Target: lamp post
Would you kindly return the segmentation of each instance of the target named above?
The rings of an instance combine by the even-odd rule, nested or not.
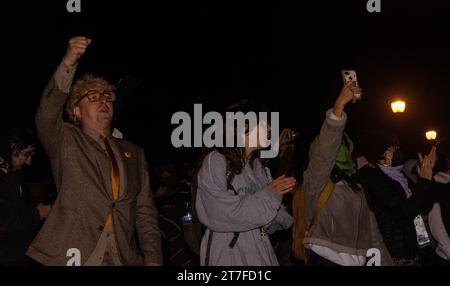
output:
[[[391,108],[394,113],[403,113],[405,111],[406,107],[406,103],[403,101],[399,100],[391,103]]]
[[[406,105],[405,101],[401,100],[397,100],[392,102],[391,103],[391,107],[393,114],[392,120],[391,123],[393,130],[393,134],[402,142],[407,136],[408,128],[404,128],[403,124],[405,123],[405,119],[403,115],[405,111],[406,107]]]
[[[425,133],[425,134],[428,141],[432,141],[436,140],[437,136],[437,132],[434,130],[430,130]]]

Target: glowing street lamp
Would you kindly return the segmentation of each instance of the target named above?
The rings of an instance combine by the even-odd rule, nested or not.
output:
[[[429,130],[431,131],[427,131],[425,135],[426,135],[427,140],[432,141],[432,140],[436,140],[437,136],[437,132],[433,130]]]
[[[403,101],[396,101],[391,103],[391,108],[394,113],[402,113],[404,112],[406,107],[406,103]]]

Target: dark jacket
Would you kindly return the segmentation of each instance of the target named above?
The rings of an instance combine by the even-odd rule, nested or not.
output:
[[[29,205],[29,201],[27,197],[26,192],[21,189],[21,179],[20,172],[14,172],[6,173],[0,169],[0,265],[26,265],[27,261],[25,253],[35,234],[40,224],[40,218],[39,213],[36,208]]]
[[[368,165],[359,170],[358,176],[364,188],[369,205],[375,214],[381,232],[385,243],[392,257],[397,258],[412,259],[418,256],[418,251],[414,219],[418,214],[425,214],[432,208],[433,196],[431,192],[427,192],[424,188],[420,187],[422,180],[416,186],[412,185],[411,189],[412,194],[408,199],[402,186],[396,181],[387,176],[380,168]]]
[[[180,206],[180,202],[182,202],[182,198],[176,194],[172,194],[167,197],[157,199],[155,203],[158,209],[159,215],[159,226],[161,231],[164,260],[164,265],[169,266],[180,266],[184,267],[197,266],[199,265],[198,256],[189,248],[184,239],[182,216],[185,215],[185,211]]]

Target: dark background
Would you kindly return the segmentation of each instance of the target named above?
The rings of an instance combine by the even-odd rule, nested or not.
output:
[[[79,66],[79,73],[92,72],[105,76],[114,83],[120,82],[122,95],[117,124],[127,139],[144,147],[151,166],[194,159],[197,150],[173,148],[170,141],[171,132],[176,126],[169,124],[173,112],[186,111],[193,114],[193,103],[202,103],[204,112],[212,110],[221,111],[228,105],[242,98],[254,99],[281,113],[281,127],[290,127],[300,131],[302,144],[306,147],[318,131],[326,110],[331,107],[342,86],[341,69],[356,69],[365,99],[349,108],[348,132],[355,135],[359,130],[388,129],[398,132],[413,152],[424,150],[424,132],[430,128],[436,129],[440,137],[445,137],[449,129],[450,55],[448,10],[444,1],[382,1],[382,13],[367,13],[366,0],[350,1],[268,1],[248,2],[210,1],[206,2],[190,1],[177,2],[167,1],[82,1],[82,13],[67,13],[65,1],[33,1],[2,4],[1,28],[2,94],[0,119],[1,129],[18,125],[34,126],[34,115],[43,89],[64,54],[70,37],[80,35],[91,37],[93,41]],[[407,113],[395,117],[390,109],[390,101],[402,97],[407,103]],[[36,158],[37,163],[32,168],[34,175],[49,172],[43,150]]]

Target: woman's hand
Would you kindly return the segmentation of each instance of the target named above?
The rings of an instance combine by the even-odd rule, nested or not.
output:
[[[275,194],[281,196],[291,191],[295,188],[296,183],[296,179],[293,177],[287,177],[283,175],[274,180],[270,183]]]
[[[436,160],[436,148],[434,145],[431,149],[430,153],[424,157],[423,157],[421,153],[418,154],[419,158],[419,164],[417,168],[417,172],[420,178],[426,179],[431,181],[433,176],[433,168],[435,164]]]
[[[354,84],[353,82],[349,82],[343,87],[340,94],[336,100],[333,112],[336,116],[341,117],[345,106],[348,103],[353,100],[360,100],[360,97],[355,97],[355,94],[358,94],[362,96],[362,89]]]
[[[287,154],[295,148],[294,145],[294,138],[290,138],[289,134],[293,133],[293,130],[286,128],[284,129],[283,129],[280,135],[279,148],[279,155],[277,155],[281,158],[283,158],[285,154]]]
[[[39,203],[36,207],[37,211],[38,210],[41,221],[43,219],[45,219],[49,216],[52,206],[50,205],[45,205],[41,203]]]

